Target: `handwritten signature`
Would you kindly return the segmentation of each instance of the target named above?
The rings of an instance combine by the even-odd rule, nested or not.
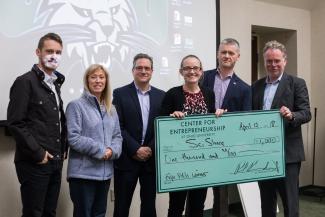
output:
[[[212,138],[208,137],[202,140],[198,140],[194,138],[191,139],[187,139],[185,142],[187,145],[188,143],[190,148],[195,148],[212,147],[223,147],[225,146],[224,141],[217,141]]]
[[[244,131],[256,129],[267,128],[275,128],[279,126],[277,125],[276,121],[272,120],[272,121],[269,122],[271,123],[266,123],[265,125],[261,126],[258,122],[250,123],[246,123],[240,122],[239,129],[240,130]]]
[[[173,182],[182,180],[191,179],[202,178],[207,177],[208,173],[208,171],[201,171],[197,169],[195,169],[195,170],[191,172],[192,171],[181,171],[177,172],[174,174],[169,172],[165,174],[165,184],[168,184]]]
[[[275,172],[279,173],[279,162],[277,161],[268,161],[265,163],[261,163],[257,160],[253,161],[245,161],[238,163],[233,174],[246,173],[258,173]]]
[[[199,153],[195,153],[183,152],[177,155],[173,155],[165,154],[164,156],[164,160],[166,164],[174,164],[188,162],[202,161],[219,159],[220,158],[233,158],[237,156],[237,152],[233,151],[229,148],[221,148],[219,152],[211,152],[207,153],[203,152]]]

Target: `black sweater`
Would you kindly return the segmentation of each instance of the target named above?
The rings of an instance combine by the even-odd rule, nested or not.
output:
[[[184,93],[183,88],[182,86],[176,86],[178,87],[174,87],[167,91],[164,98],[161,106],[161,110],[160,114],[164,116],[168,116],[169,115],[175,111],[181,111],[183,110],[183,106],[185,102],[185,97]],[[201,90],[206,104],[208,109],[208,113],[214,113],[215,111],[215,97],[214,92],[204,87],[200,87]]]

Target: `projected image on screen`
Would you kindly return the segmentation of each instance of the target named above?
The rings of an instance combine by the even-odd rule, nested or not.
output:
[[[39,38],[49,32],[56,32],[62,37],[64,46],[62,62],[58,70],[66,76],[66,81],[63,86],[62,93],[65,104],[71,100],[79,97],[83,89],[82,78],[85,70],[91,63],[99,63],[107,67],[111,75],[111,83],[114,88],[130,83],[132,79],[131,69],[134,55],[140,52],[147,53],[154,58],[154,72],[152,84],[165,90],[178,84],[182,81],[178,71],[180,61],[182,57],[190,53],[198,55],[203,60],[203,65],[206,69],[215,67],[216,28],[216,19],[215,0],[201,1],[193,0],[62,0],[12,0],[1,3],[0,13],[3,18],[0,22],[0,37],[2,50],[9,52],[0,58],[1,70],[1,76],[5,78],[0,81],[1,86],[6,89],[0,93],[1,107],[0,120],[6,119],[6,107],[8,103],[9,89],[15,78],[31,69],[32,65],[38,61],[35,52]]]

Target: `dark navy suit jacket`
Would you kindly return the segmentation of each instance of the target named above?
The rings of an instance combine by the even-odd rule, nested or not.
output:
[[[150,102],[150,107],[148,123],[147,129],[145,137],[143,144],[141,144],[142,137],[143,125],[140,105],[137,94],[135,84],[132,82],[131,84],[118,88],[113,91],[113,103],[116,107],[119,118],[122,136],[123,138],[122,153],[119,159],[114,162],[115,169],[126,170],[132,170],[136,167],[143,165],[143,164],[151,171],[155,169],[155,162],[154,155],[155,151],[154,134],[154,121],[155,117],[159,116],[160,108],[162,100],[165,92],[152,86],[149,92]],[[150,147],[152,151],[153,155],[147,162],[140,162],[132,158],[140,147],[141,145],[145,145]]]
[[[240,111],[250,111],[252,107],[251,98],[251,89],[249,85],[247,84],[242,80],[235,74],[233,74],[226,92],[223,103],[221,108],[226,110],[227,108],[228,112]],[[208,88],[213,91],[214,86],[215,78],[217,71],[216,69],[212,69],[214,70],[209,70],[204,72],[204,76],[201,85],[202,85]]]

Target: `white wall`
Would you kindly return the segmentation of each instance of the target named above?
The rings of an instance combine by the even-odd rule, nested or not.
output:
[[[311,14],[309,11],[300,9],[292,8],[251,0],[220,0],[220,4],[221,12],[220,16],[221,22],[221,40],[226,37],[232,37],[237,38],[241,46],[241,55],[240,60],[236,65],[236,73],[250,84],[251,74],[251,25],[265,26],[286,29],[297,30],[297,75],[305,79],[308,87],[311,93],[311,34]],[[307,160],[303,163],[300,182],[302,186],[311,184],[312,149],[312,138],[311,123],[308,124],[304,125],[303,130],[306,155]]]
[[[313,107],[317,107],[317,122],[316,139],[315,143],[316,149],[315,173],[316,175],[315,180],[315,184],[321,186],[325,186],[325,165],[324,161],[325,151],[325,136],[324,132],[325,126],[325,103],[323,90],[324,86],[325,78],[325,69],[324,65],[325,55],[325,48],[324,44],[325,34],[325,26],[324,22],[325,18],[325,1],[318,1],[315,7],[312,11],[311,22],[311,32],[312,30],[311,38],[312,42],[311,53],[311,74],[312,78],[311,83],[312,101]]]
[[[1,170],[0,179],[0,210],[1,216],[6,217],[19,216],[21,212],[21,207],[19,186],[13,162],[15,144],[12,138],[4,136],[4,128],[0,128],[0,172]]]

